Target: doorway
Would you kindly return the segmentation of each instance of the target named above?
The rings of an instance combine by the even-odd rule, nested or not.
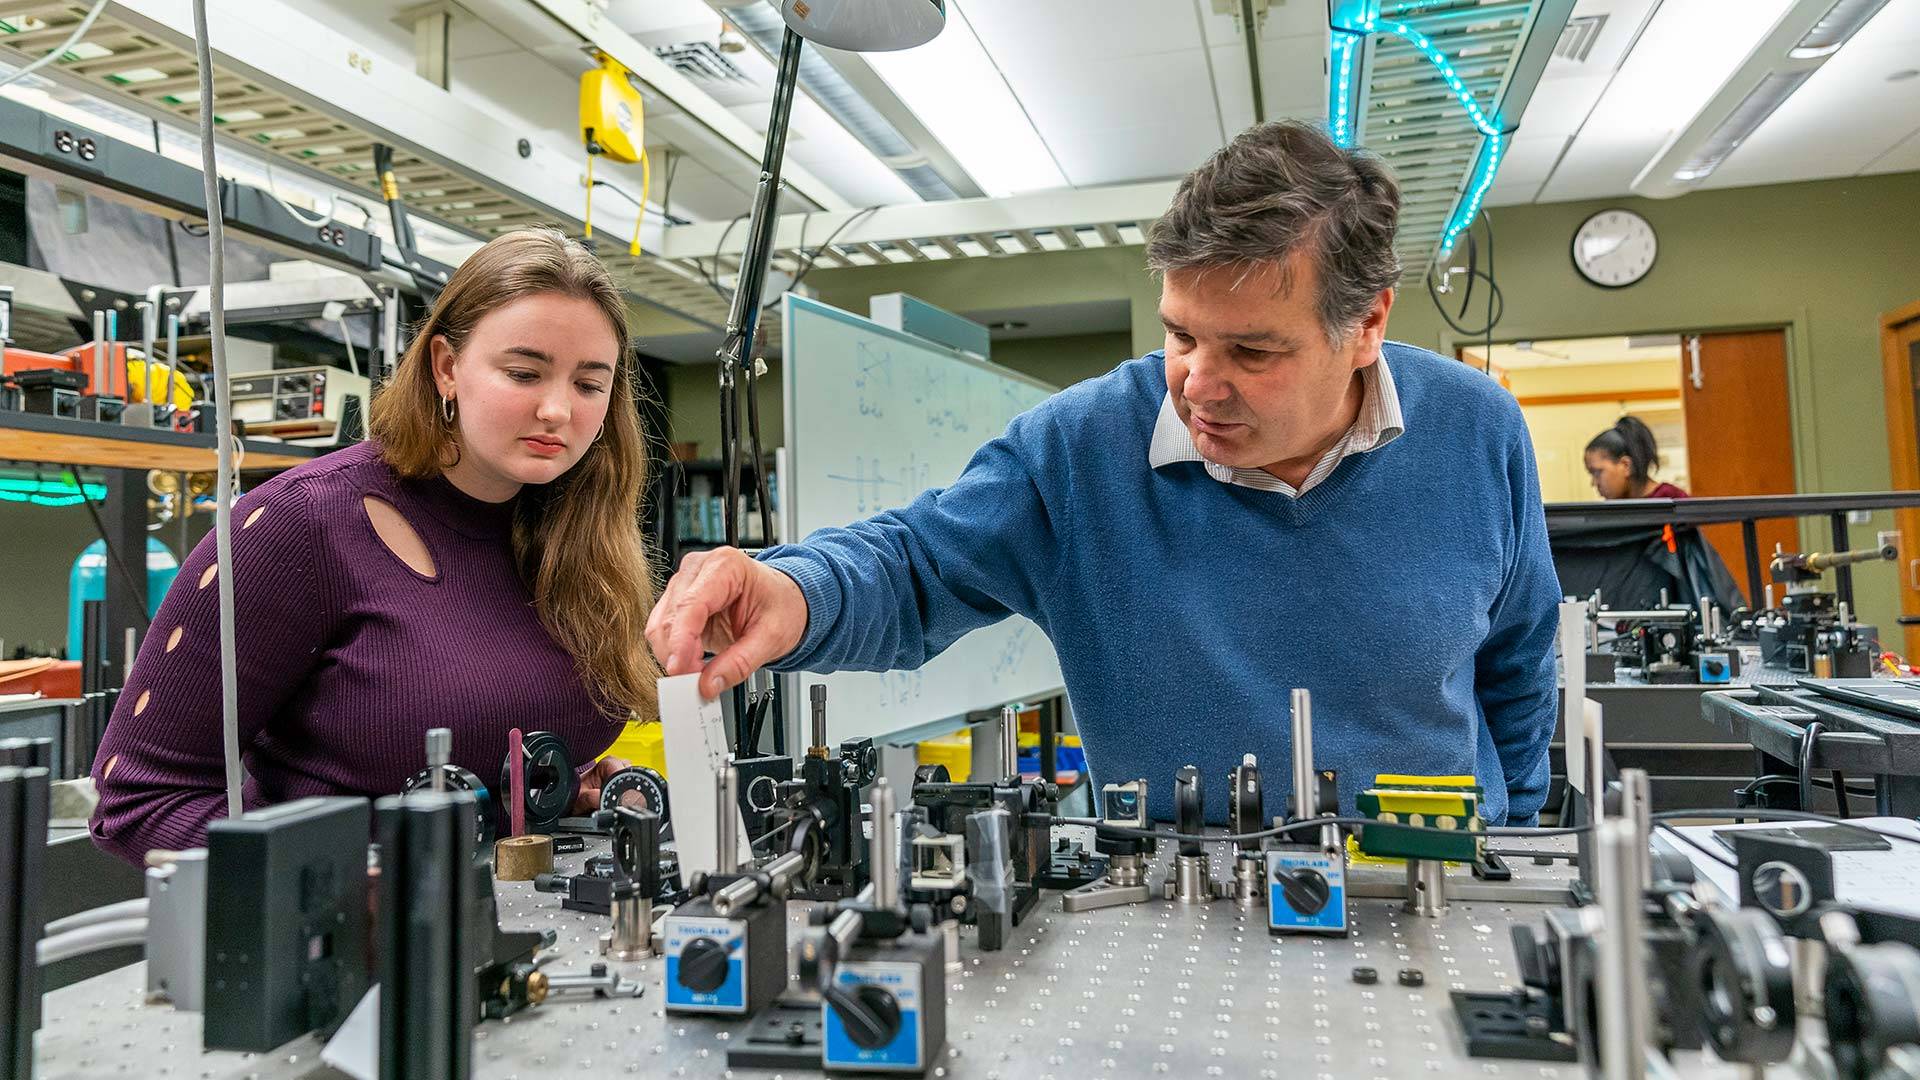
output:
[[[1797,491],[1784,329],[1528,341],[1492,347],[1489,372],[1519,400],[1533,443],[1545,503],[1597,500],[1584,465],[1586,443],[1628,413],[1641,418],[1654,433],[1660,458],[1652,479],[1672,483],[1696,496],[1782,494]],[[1745,592],[1745,554],[1739,525],[1718,525],[1701,530]],[[1758,535],[1763,561],[1776,547],[1798,550],[1798,533],[1793,520],[1760,521]],[[1461,359],[1478,367],[1490,359],[1475,350],[1462,350]],[[1920,450],[1909,455],[1920,488]]]
[[[1892,484],[1896,490],[1920,490],[1920,440],[1916,440],[1916,405],[1920,403],[1920,301],[1886,314],[1880,321]],[[1900,609],[1902,617],[1920,615],[1920,523],[1920,510],[1904,509],[1894,512],[1901,540]],[[1904,626],[1906,656],[1920,655],[1920,626]]]

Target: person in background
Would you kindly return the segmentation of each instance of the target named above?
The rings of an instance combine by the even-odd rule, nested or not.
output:
[[[1595,490],[1604,500],[1651,498],[1689,498],[1688,492],[1674,484],[1654,481],[1651,474],[1658,467],[1658,451],[1656,441],[1649,427],[1638,417],[1626,414],[1611,428],[1595,436],[1585,448],[1585,465]]]

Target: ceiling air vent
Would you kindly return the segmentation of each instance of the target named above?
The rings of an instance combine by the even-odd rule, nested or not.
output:
[[[1609,17],[1603,13],[1594,15],[1570,18],[1557,42],[1552,55],[1556,58],[1564,59],[1577,63],[1584,63]]]
[[[710,81],[746,81],[747,75],[710,42],[704,40],[657,48],[656,55],[675,69],[692,79]]]

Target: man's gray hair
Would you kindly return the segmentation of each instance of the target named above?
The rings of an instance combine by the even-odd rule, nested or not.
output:
[[[1307,251],[1317,267],[1319,317],[1329,341],[1342,342],[1363,321],[1378,294],[1396,284],[1401,270],[1393,245],[1400,204],[1399,186],[1378,157],[1336,144],[1320,124],[1287,119],[1258,125],[1240,134],[1182,181],[1167,213],[1152,226],[1147,246],[1147,267],[1156,273],[1236,267],[1250,271],[1268,263],[1280,269],[1282,289],[1291,287],[1286,259],[1295,251]]]

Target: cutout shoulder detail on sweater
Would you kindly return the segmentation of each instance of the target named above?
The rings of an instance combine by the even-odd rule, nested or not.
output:
[[[217,573],[217,562],[209,564],[202,574],[198,582],[198,588],[203,589],[207,587],[214,579]]]
[[[257,507],[247,516],[242,525],[242,529],[248,528],[255,523],[267,511],[265,506]]]
[[[180,625],[175,627],[169,636],[164,650],[169,653],[173,651],[179,645],[184,633],[184,625]]]
[[[421,576],[431,579],[437,578],[437,569],[424,540],[394,505],[375,495],[369,494],[362,497],[363,506],[369,521],[382,543],[407,566]]]
[[[147,708],[151,702],[152,696],[152,692],[150,689],[142,692],[138,699],[134,707],[133,714],[136,717],[140,716]]]

